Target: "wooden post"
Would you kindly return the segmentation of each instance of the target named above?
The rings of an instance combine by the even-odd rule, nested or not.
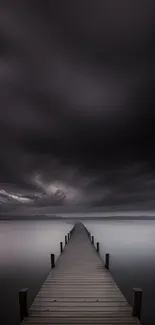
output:
[[[68,242],[70,238],[70,234],[68,232]]]
[[[106,254],[105,257],[105,266],[109,271],[109,262],[110,254]]]
[[[97,249],[96,247],[98,254],[99,252],[99,242],[97,242]]]
[[[143,293],[142,289],[138,288],[133,288],[133,305],[132,309],[133,307],[132,315],[138,317],[140,321],[141,312],[142,298],[142,293]]]
[[[60,251],[62,254],[63,250],[63,242],[60,242]]]
[[[71,231],[72,235],[75,229],[75,226],[74,226]]]
[[[51,254],[51,268],[54,268],[55,266],[55,254]]]
[[[20,290],[19,293],[19,299],[20,313],[20,317],[21,321],[25,318],[23,317],[27,317],[28,316],[27,305],[27,295],[28,289],[26,288],[24,288]]]
[[[67,235],[65,235],[65,246],[67,243]]]
[[[92,236],[92,243],[94,246],[94,236]]]

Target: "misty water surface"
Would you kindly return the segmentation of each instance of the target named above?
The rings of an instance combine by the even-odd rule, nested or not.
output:
[[[155,297],[155,221],[147,221],[127,220],[121,221],[115,220],[117,221],[106,221],[102,222],[98,221],[84,223],[90,232],[94,235],[96,240],[100,242],[100,254],[104,260],[105,253],[110,253],[110,265],[111,267],[110,272],[112,273],[113,277],[122,291],[129,303],[132,304],[132,287],[139,287],[143,289],[143,301],[141,323],[144,325],[155,325],[155,319],[154,307]]]
[[[0,319],[3,319],[3,325],[19,325],[18,290],[23,287],[29,288],[28,299],[28,303],[30,306],[39,289],[43,283],[50,269],[50,256],[51,252],[55,253],[57,258],[60,251],[60,241],[64,241],[64,236],[69,232],[72,227],[72,222],[40,221],[6,221],[8,222],[1,221],[0,224],[0,307],[1,305],[0,312],[1,312]]]
[[[18,290],[22,287],[29,287],[28,304],[31,304],[40,287],[43,283],[50,269],[50,253],[53,252],[58,256],[59,252],[59,242],[63,240],[65,235],[71,228],[73,223],[70,221],[63,222],[49,221],[0,221],[0,313],[1,311],[0,319],[3,320],[3,324],[12,325],[19,325]],[[114,278],[129,302],[132,303],[132,287],[140,287],[144,290],[143,298],[142,321],[142,325],[155,325],[155,319],[154,311],[155,291],[155,221],[110,221],[88,221],[84,223],[95,237],[95,242],[99,240],[101,256],[104,257],[104,252],[111,253],[110,260],[111,271]]]

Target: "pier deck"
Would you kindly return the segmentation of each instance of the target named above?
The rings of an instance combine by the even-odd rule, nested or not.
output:
[[[92,325],[102,324],[106,325],[111,324],[123,325],[140,324],[139,320],[135,317],[132,316],[132,310],[121,292],[110,275],[109,271],[105,268],[99,255],[89,239],[83,224],[77,224],[72,235],[63,252],[58,259],[54,268],[52,269],[42,287],[36,297],[29,311],[29,316],[23,319],[22,325],[37,325],[42,324],[47,325],[74,324],[78,324],[82,325],[87,324],[94,324]]]

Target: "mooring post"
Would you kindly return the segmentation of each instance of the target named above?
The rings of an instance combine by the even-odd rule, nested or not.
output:
[[[54,268],[55,266],[55,254],[51,254],[51,268]]]
[[[141,313],[142,297],[142,293],[143,293],[142,289],[138,288],[133,288],[133,305],[132,309],[133,307],[132,315],[138,317],[140,321]]]
[[[97,242],[96,246],[97,244],[97,249],[96,247],[98,254],[99,252],[99,242]]]
[[[60,242],[60,251],[62,254],[63,250],[63,242]]]
[[[72,236],[73,232],[73,227],[70,232],[70,236]]]
[[[67,235],[65,235],[65,246],[67,243]]]
[[[28,289],[26,288],[24,288],[20,290],[18,294],[19,294],[19,299],[20,313],[20,317],[21,321],[25,318],[23,317],[27,317],[28,316],[27,305],[27,295]]]
[[[68,242],[70,238],[70,234],[68,232]]]
[[[105,266],[109,271],[109,262],[110,254],[105,254]]]
[[[94,246],[94,236],[92,236],[92,243]]]

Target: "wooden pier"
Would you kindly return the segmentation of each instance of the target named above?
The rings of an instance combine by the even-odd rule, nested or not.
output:
[[[72,232],[72,236],[68,235],[65,239],[67,243],[63,250],[62,243],[59,248],[62,252],[55,265],[54,256],[51,256],[51,265],[52,269],[42,287],[36,297],[27,315],[26,308],[21,301],[21,312],[24,311],[26,313],[21,325],[37,325],[42,324],[46,325],[75,324],[83,325],[86,324],[123,325],[140,324],[138,318],[134,316],[140,312],[140,303],[141,295],[140,291],[135,290],[135,298],[134,309],[131,308],[109,273],[107,265],[105,267],[99,255],[99,243],[97,250],[94,246],[94,236],[93,240],[83,225],[78,222]],[[109,263],[109,256],[106,256],[106,263]]]

